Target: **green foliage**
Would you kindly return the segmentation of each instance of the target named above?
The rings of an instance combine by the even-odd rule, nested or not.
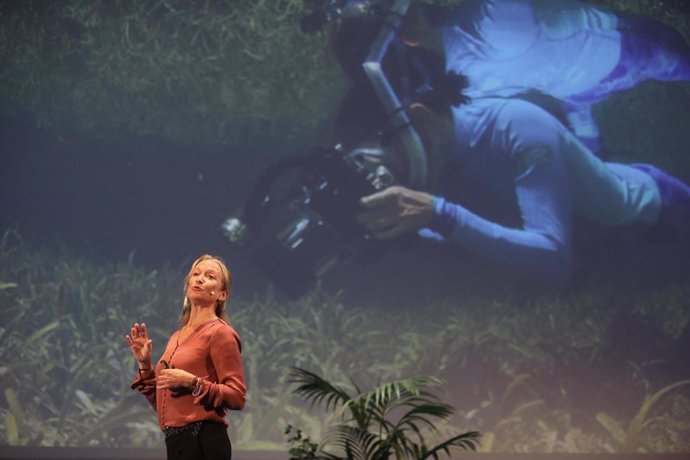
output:
[[[599,282],[595,270],[573,292],[528,297],[507,285],[490,293],[473,292],[471,280],[465,280],[464,295],[408,307],[374,302],[364,307],[339,295],[317,290],[297,302],[284,302],[269,293],[251,299],[233,296],[228,313],[241,336],[250,399],[244,411],[231,413],[230,434],[235,448],[285,451],[285,425],[299,426],[303,432],[290,446],[308,456],[314,439],[328,439],[329,427],[343,423],[341,416],[391,403],[396,396],[410,390],[400,383],[381,386],[381,382],[400,382],[400,375],[434,375],[446,381],[444,401],[456,408],[452,417],[443,420],[428,412],[402,408],[394,416],[408,415],[421,432],[428,426],[413,417],[436,421],[427,437],[429,446],[436,446],[471,428],[483,432],[481,452],[687,452],[690,448],[690,387],[676,369],[686,362],[679,350],[688,332],[690,284],[686,278],[655,287]],[[101,262],[67,253],[53,253],[36,248],[11,229],[0,240],[0,445],[159,447],[162,441],[153,410],[129,385],[135,376],[134,363],[122,337],[136,320],[148,323],[156,355],[176,326],[183,274],[169,268],[145,269],[138,266],[133,255],[121,262]],[[371,393],[335,384],[320,403],[328,412],[310,406],[287,390],[290,367],[310,369],[315,375],[333,375],[333,381],[345,382],[356,374],[360,388],[379,388]],[[402,424],[399,428],[414,436],[414,427]],[[360,436],[353,431],[341,431],[341,436]],[[629,325],[637,322],[641,325],[632,334]]]
[[[290,457],[291,460],[314,460],[318,458],[316,453],[318,448],[318,444],[311,442],[309,437],[304,437],[301,430],[297,429],[295,433],[291,435],[293,428],[290,424],[286,428],[285,433],[288,437],[288,443],[292,446],[289,451]]]
[[[293,391],[310,403],[324,406],[327,411],[338,411],[340,420],[325,438],[320,448],[327,458],[367,459],[410,458],[419,459],[432,458],[437,459],[441,452],[449,454],[451,448],[475,450],[478,443],[479,432],[468,432],[453,436],[433,447],[427,447],[426,431],[436,431],[437,419],[448,419],[452,413],[452,407],[440,401],[428,388],[441,386],[441,381],[431,377],[419,376],[381,384],[365,394],[355,383],[352,395],[339,385],[330,382],[312,372],[299,368],[293,368],[289,381],[298,385]],[[345,455],[340,457],[329,452],[331,445]]]
[[[643,443],[642,432],[645,427],[657,421],[663,420],[668,417],[658,417],[654,419],[649,418],[650,413],[656,404],[658,404],[669,393],[679,388],[690,384],[690,380],[683,380],[667,386],[650,395],[646,395],[642,404],[637,413],[628,425],[627,430],[622,428],[618,422],[603,412],[598,413],[596,417],[599,422],[609,431],[616,441],[620,443],[621,450],[626,451],[636,451]],[[668,419],[664,421],[672,421]]]
[[[134,318],[151,318],[155,313],[152,307],[157,300],[161,283],[154,272],[146,273],[134,268],[131,261],[117,266],[107,264],[97,267],[78,261],[54,263],[45,253],[35,252],[28,256],[22,239],[16,232],[7,231],[0,241],[0,262],[3,266],[2,279],[17,287],[0,290],[4,321],[0,330],[2,364],[0,380],[5,395],[4,424],[7,443],[11,445],[93,445],[115,446],[123,444],[152,445],[151,440],[144,438],[135,443],[130,436],[128,424],[135,420],[149,429],[158,425],[147,407],[132,402],[136,399],[129,388],[133,366],[133,359],[122,352],[123,337]]]
[[[0,3],[0,53],[4,63],[0,78],[1,112],[30,112],[41,124],[60,130],[87,132],[92,136],[111,138],[136,135],[162,136],[176,142],[241,144],[248,136],[285,137],[311,130],[328,116],[342,85],[338,68],[331,60],[325,38],[306,36],[299,31],[303,0],[254,1],[92,0],[75,0],[56,2],[15,0]]]

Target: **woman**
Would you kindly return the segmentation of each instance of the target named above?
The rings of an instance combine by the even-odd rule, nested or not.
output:
[[[131,387],[144,395],[157,412],[159,424],[164,434],[168,459],[231,459],[231,446],[227,433],[227,423],[224,418],[229,410],[240,410],[245,406],[246,388],[240,353],[241,349],[240,337],[228,322],[225,307],[232,286],[231,275],[221,258],[204,254],[194,262],[185,280],[185,295],[181,320],[182,327],[172,335],[161,358],[154,369],[151,358],[153,342],[149,339],[146,325],[135,323],[126,339],[138,364],[139,374]]]

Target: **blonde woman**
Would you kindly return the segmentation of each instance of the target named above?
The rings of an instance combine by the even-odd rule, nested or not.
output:
[[[152,360],[152,343],[145,324],[135,323],[126,339],[138,364],[139,372],[131,387],[144,395],[157,412],[159,424],[164,434],[168,459],[183,460],[189,459],[210,460],[231,459],[231,444],[227,434],[227,423],[225,416],[229,410],[240,410],[245,406],[246,388],[241,357],[241,344],[239,336],[229,323],[225,309],[232,285],[231,273],[221,258],[204,254],[194,262],[185,280],[185,294],[180,328],[170,338],[164,352],[154,367]]]

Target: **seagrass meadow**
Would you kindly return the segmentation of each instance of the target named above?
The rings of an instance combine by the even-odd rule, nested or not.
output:
[[[237,450],[288,450],[284,430],[287,425],[300,427],[312,440],[320,438],[330,417],[303,405],[291,392],[287,378],[292,366],[309,369],[347,386],[351,377],[363,388],[385,381],[419,374],[439,377],[447,383],[441,398],[456,407],[454,417],[439,427],[439,435],[471,429],[482,432],[482,452],[687,452],[690,447],[690,382],[687,378],[688,304],[690,285],[686,282],[632,291],[629,286],[602,285],[592,278],[578,293],[531,296],[528,300],[512,289],[491,297],[475,292],[393,312],[386,305],[352,304],[337,294],[315,291],[299,302],[279,302],[272,294],[233,298],[230,311],[233,324],[241,334],[249,391],[249,404],[243,412],[231,414],[231,435]],[[4,445],[51,446],[156,447],[162,442],[153,410],[130,387],[135,365],[122,336],[134,317],[149,324],[154,344],[162,344],[176,325],[183,274],[169,268],[150,270],[129,259],[99,263],[76,255],[39,250],[10,229],[0,239],[0,297],[3,312],[0,377],[3,393],[0,439]]]
[[[575,265],[571,282],[560,290],[525,283],[467,254],[416,245],[388,251],[369,265],[337,264],[301,298],[289,301],[254,265],[249,255],[230,245],[217,229],[243,203],[260,172],[278,158],[301,153],[332,141],[333,116],[348,84],[329,48],[329,34],[304,35],[297,25],[305,11],[303,0],[4,0],[0,2],[0,398],[0,446],[34,446],[120,448],[161,448],[163,440],[153,409],[130,387],[137,368],[124,338],[134,321],[148,324],[156,360],[177,324],[183,297],[183,279],[192,260],[206,252],[226,258],[235,280],[228,313],[240,337],[249,394],[245,410],[230,413],[229,435],[236,450],[289,452],[288,425],[317,442],[325,437],[337,414],[307,404],[293,393],[290,369],[304,368],[346,388],[368,390],[383,382],[420,376],[443,380],[439,398],[455,408],[451,418],[438,424],[429,439],[445,439],[462,432],[480,431],[480,453],[690,453],[690,262],[688,241],[661,241],[636,228],[592,234],[588,225],[574,237]],[[651,163],[690,181],[690,83],[649,81],[613,95],[593,107],[606,160]],[[588,3],[647,16],[671,25],[688,38],[690,21],[687,2],[680,0],[593,0]],[[444,0],[431,3],[454,5],[463,1]]]

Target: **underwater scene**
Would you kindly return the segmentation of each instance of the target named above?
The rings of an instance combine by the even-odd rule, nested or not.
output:
[[[240,338],[247,405],[226,415],[233,450],[275,452],[277,458],[455,458],[465,453],[690,454],[690,6],[683,0],[234,0],[2,0],[0,12],[0,447],[85,447],[109,449],[161,449],[165,442],[156,412],[132,385],[140,368],[125,338],[134,323],[147,323],[154,367],[178,328],[196,259],[204,253],[223,258],[233,275],[225,312]]]

